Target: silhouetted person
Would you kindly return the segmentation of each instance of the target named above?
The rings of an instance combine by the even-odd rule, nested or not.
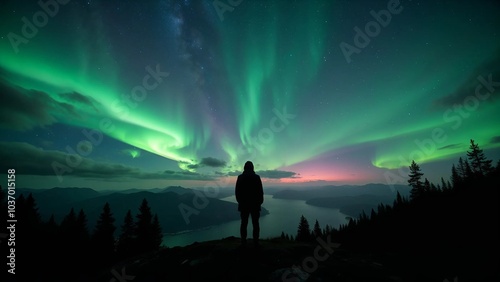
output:
[[[252,218],[253,234],[253,239],[255,244],[258,245],[259,235],[260,232],[259,221],[261,206],[263,202],[263,188],[260,176],[255,173],[253,164],[251,161],[247,161],[244,166],[244,172],[238,176],[236,183],[235,192],[236,199],[238,203],[238,209],[240,212],[241,220],[240,233],[243,245],[246,244],[248,219],[249,219],[250,214]]]

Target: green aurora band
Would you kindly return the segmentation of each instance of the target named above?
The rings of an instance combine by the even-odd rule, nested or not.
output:
[[[257,159],[261,169],[278,169],[295,165],[338,150],[365,146],[373,149],[368,157],[374,167],[390,169],[406,166],[411,159],[424,163],[455,158],[467,149],[469,139],[474,138],[485,149],[499,148],[500,143],[490,142],[491,138],[499,135],[500,121],[499,100],[492,96],[473,105],[471,100],[463,101],[465,115],[459,115],[452,106],[435,107],[435,101],[460,89],[461,82],[480,74],[486,77],[488,73],[475,73],[476,69],[493,57],[498,60],[498,45],[468,30],[463,32],[484,49],[469,56],[470,47],[458,48],[445,58],[449,65],[438,71],[431,71],[439,66],[445,49],[440,48],[421,50],[413,34],[401,34],[398,40],[399,54],[389,52],[379,55],[391,63],[390,67],[378,67],[375,60],[369,60],[375,51],[367,49],[357,56],[355,62],[347,64],[338,47],[339,42],[352,39],[352,30],[334,22],[341,14],[334,1],[321,1],[321,7],[304,2],[291,5],[286,1],[272,1],[263,9],[260,5],[242,4],[232,13],[226,13],[227,21],[214,23],[213,28],[222,39],[211,47],[222,61],[219,83],[224,107],[217,115],[217,127],[210,121],[213,114],[193,105],[193,97],[184,95],[182,85],[173,78],[177,70],[160,63],[161,70],[173,74],[158,82],[159,86],[148,92],[145,100],[127,104],[122,95],[129,95],[148,73],[146,66],[155,69],[156,64],[151,60],[135,63],[133,72],[126,71],[131,67],[109,42],[112,34],[111,28],[100,21],[76,31],[70,29],[85,22],[69,4],[60,10],[74,16],[66,26],[60,23],[67,17],[55,18],[26,44],[21,44],[17,55],[6,36],[22,23],[19,16],[8,18],[0,29],[3,39],[0,46],[0,77],[5,83],[26,91],[34,90],[46,93],[54,102],[69,105],[80,117],[68,115],[58,110],[50,113],[57,122],[85,129],[101,130],[110,137],[129,145],[174,161],[183,169],[189,170],[204,157],[213,155],[228,162],[226,171],[236,170],[250,157]],[[422,23],[436,46],[441,42],[454,41],[454,37],[435,30],[429,23]],[[385,29],[379,37],[373,39],[372,48],[382,48],[390,38]],[[79,93],[88,100],[69,99],[63,93]],[[416,65],[410,56],[434,59]],[[284,122],[277,116],[276,111],[295,116]],[[133,158],[140,157],[140,151],[132,149],[125,152]],[[112,129],[103,130],[102,120],[110,120]],[[269,130],[273,121],[281,130]],[[497,68],[492,70],[494,80],[498,80]],[[441,135],[438,139],[432,137],[437,129]]]

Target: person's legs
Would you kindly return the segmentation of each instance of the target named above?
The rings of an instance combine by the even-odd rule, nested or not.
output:
[[[247,229],[249,214],[251,214],[247,211],[240,211],[241,222],[240,229],[240,233],[241,239],[243,244],[246,243],[247,233]]]
[[[254,243],[258,243],[260,232],[259,219],[260,215],[260,211],[252,211],[251,213],[253,229],[253,237]]]

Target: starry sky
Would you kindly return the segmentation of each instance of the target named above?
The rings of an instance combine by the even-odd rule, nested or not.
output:
[[[210,185],[234,187],[235,176],[241,173],[244,162],[251,159],[266,186],[385,183],[390,184],[407,184],[407,168],[413,159],[420,164],[424,176],[437,183],[442,176],[448,179],[451,167],[468,148],[470,139],[474,139],[494,163],[500,158],[500,33],[500,4],[495,0],[472,1],[397,0],[379,1],[276,1],[260,0],[108,1],[44,0],[39,1],[3,1],[0,5],[0,132],[1,185],[6,187],[6,169],[15,168],[17,187],[45,188],[75,186],[105,189],[165,187],[171,185],[198,187]]]

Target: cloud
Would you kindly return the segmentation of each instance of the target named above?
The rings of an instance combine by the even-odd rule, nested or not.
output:
[[[438,150],[453,149],[462,148],[463,146],[463,144],[457,143],[456,144],[452,144],[444,146],[438,148]]]
[[[230,171],[224,174],[227,176],[237,176],[241,174],[243,172],[239,171]]]
[[[300,178],[298,173],[289,171],[273,170],[262,170],[260,171],[256,171],[256,174],[260,175],[263,178],[273,179],[292,178]],[[230,176],[237,176],[241,174],[243,172],[239,171],[230,171],[225,174],[225,175]],[[216,173],[219,174],[223,174],[221,173]]]
[[[179,171],[165,170],[164,172],[160,173],[161,178],[164,179],[186,180],[214,180],[216,179],[212,177],[207,175],[194,172],[186,171]],[[157,174],[148,174],[145,176],[155,178]]]
[[[207,158],[202,158],[198,163],[190,164],[188,164],[184,162],[180,162],[180,166],[181,168],[185,168],[189,170],[192,170],[197,169],[203,167],[212,167],[217,168],[226,166],[226,162],[222,160],[211,157],[205,157]]]
[[[72,92],[68,93],[63,93],[59,94],[60,97],[65,100],[71,103],[72,104],[76,104],[90,108],[96,111],[97,112],[99,112],[98,107],[99,105],[100,107],[100,103],[93,98],[89,96],[87,96],[77,92]]]
[[[58,94],[58,97],[61,101],[55,99],[45,92],[31,89],[27,89],[10,83],[0,78],[0,98],[2,102],[0,105],[0,127],[23,131],[32,129],[38,126],[47,126],[57,122],[60,118],[66,120],[73,118],[82,119],[83,117],[78,112],[77,106],[90,108],[97,112],[100,104],[92,98],[76,92]]]
[[[0,127],[18,130],[28,130],[34,127],[49,125],[57,121],[54,113],[70,113],[74,114],[74,110],[71,105],[57,102],[44,92],[33,90],[29,90],[12,85],[5,81],[0,79],[0,98],[2,102],[0,105]]]
[[[294,172],[289,171],[273,170],[265,170],[261,171],[257,171],[256,173],[260,175],[263,178],[277,179],[286,178],[299,178],[298,174]]]
[[[175,171],[169,170],[157,172],[144,172],[137,168],[120,164],[95,161],[91,159],[73,155],[68,153],[54,150],[46,150],[39,148],[27,143],[15,142],[0,142],[0,170],[3,171],[12,168],[16,169],[16,174],[31,175],[56,176],[58,173],[61,177],[68,176],[97,179],[111,179],[124,178],[147,179],[186,180],[214,180],[214,176],[185,171]]]
[[[495,136],[491,138],[490,141],[491,144],[495,144],[500,143],[500,136]]]
[[[453,92],[434,101],[434,107],[439,108],[446,108],[458,104],[463,104],[468,96],[474,97],[476,94],[476,87],[483,84],[478,80],[478,76],[482,76],[487,81],[489,80],[489,76],[491,75],[493,84],[500,82],[500,50],[498,50],[496,54],[487,61],[475,69],[467,79]],[[489,94],[488,88],[483,85],[479,92],[483,96]],[[485,101],[492,101],[494,96],[498,96],[498,93],[492,93]],[[498,92],[498,87],[493,86],[497,92]]]
[[[200,165],[212,167],[222,167],[226,166],[226,162],[225,161],[210,157],[205,157],[207,158],[202,158],[199,164]]]

